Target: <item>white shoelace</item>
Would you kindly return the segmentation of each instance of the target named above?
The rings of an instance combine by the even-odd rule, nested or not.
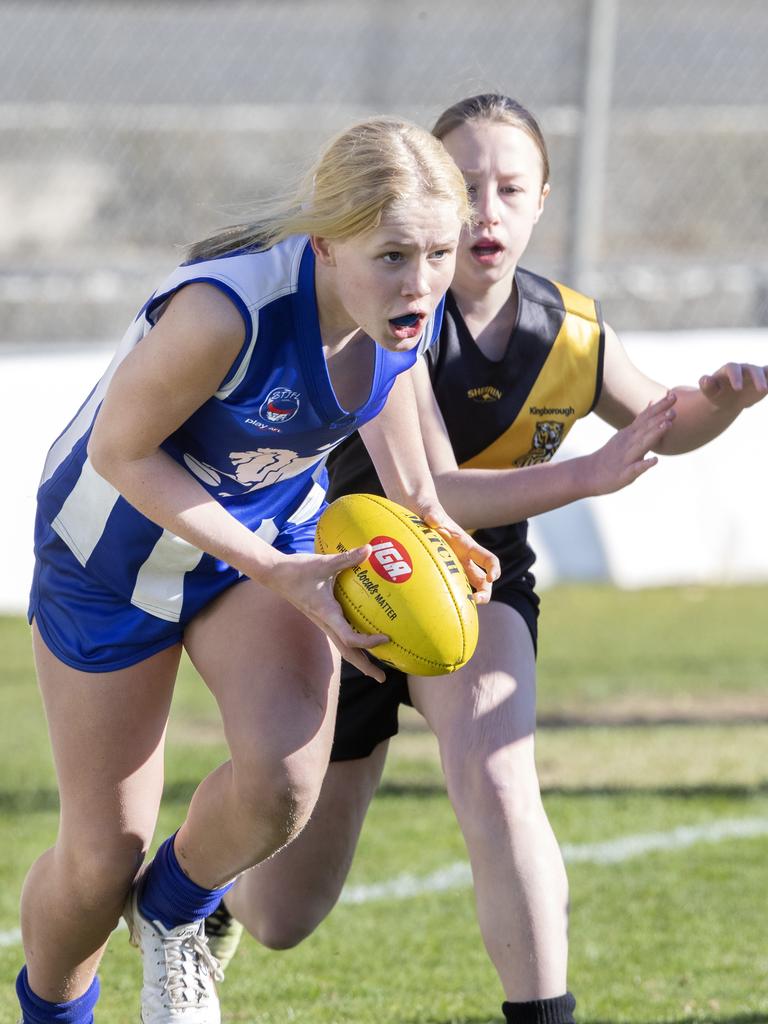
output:
[[[176,1007],[190,1005],[190,986],[194,989],[193,1005],[198,1004],[206,997],[206,977],[210,976],[215,981],[222,981],[224,976],[218,961],[209,950],[205,934],[189,933],[182,936],[164,936],[162,942],[166,971],[164,987],[169,997],[171,1006]]]

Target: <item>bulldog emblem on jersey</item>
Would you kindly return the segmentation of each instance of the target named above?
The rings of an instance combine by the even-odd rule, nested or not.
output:
[[[527,454],[516,460],[515,465],[520,467],[533,465],[549,461],[554,455],[560,445],[564,435],[564,423],[560,421],[545,420],[547,421],[537,421],[530,449]]]
[[[220,497],[230,497],[250,493],[295,476],[318,463],[338,442],[323,446],[310,456],[301,456],[293,450],[263,447],[252,451],[229,452],[230,466],[226,470],[202,461],[187,453],[183,456],[188,469],[200,480],[212,488],[228,487],[217,492]],[[231,481],[238,489],[232,489],[224,481]]]
[[[279,387],[270,391],[259,410],[259,415],[265,420],[272,423],[280,423],[288,421],[296,415],[300,406],[300,394],[288,388]]]

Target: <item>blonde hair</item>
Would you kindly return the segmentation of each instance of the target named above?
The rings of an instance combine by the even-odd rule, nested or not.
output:
[[[239,249],[265,249],[292,235],[309,234],[337,240],[351,237],[377,227],[386,211],[399,202],[428,198],[452,203],[462,224],[469,223],[471,212],[462,175],[438,139],[425,130],[411,123],[393,118],[380,117],[356,124],[336,136],[329,142],[296,190],[289,196],[266,202],[252,221],[228,228],[191,246],[187,254],[190,259],[212,258]]]
[[[521,104],[506,95],[494,93],[486,93],[461,100],[445,110],[438,118],[432,130],[433,135],[441,140],[452,131],[468,122],[486,121],[503,124],[518,128],[530,137],[538,149],[542,164],[542,185],[547,184],[550,176],[550,165],[547,147],[543,134],[537,120],[531,112]]]

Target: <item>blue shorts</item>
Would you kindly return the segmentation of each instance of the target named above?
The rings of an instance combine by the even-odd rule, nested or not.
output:
[[[186,626],[203,607],[226,590],[244,580],[234,569],[216,574],[202,604],[178,622],[169,622],[141,610],[89,573],[50,526],[38,520],[36,532],[36,557],[28,611],[29,623],[34,618],[38,629],[47,646],[58,659],[77,670],[89,672],[108,672],[128,667],[144,660],[164,649],[182,641]],[[284,554],[313,552],[317,520],[325,507],[324,503],[314,517],[300,524],[287,523],[272,543],[273,547]]]

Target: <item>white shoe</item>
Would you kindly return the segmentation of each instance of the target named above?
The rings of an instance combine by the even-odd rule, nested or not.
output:
[[[124,916],[128,925],[131,943],[140,948],[143,959],[143,985],[141,997],[141,1024],[221,1024],[220,1008],[214,982],[223,980],[223,974],[217,961],[208,948],[203,921],[167,929],[159,922],[146,919],[138,910],[138,890],[134,885],[124,911]]]

